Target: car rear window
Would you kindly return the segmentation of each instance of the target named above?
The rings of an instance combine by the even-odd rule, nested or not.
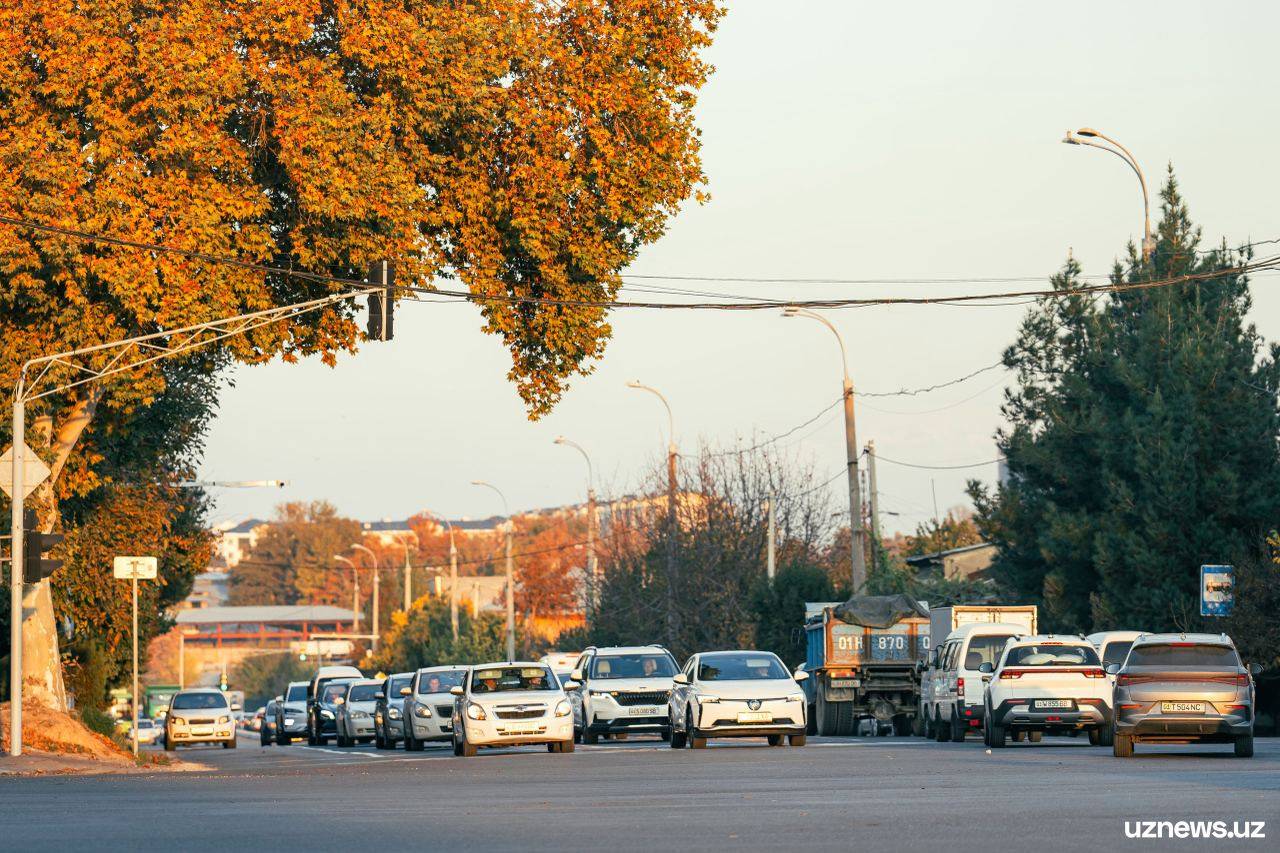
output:
[[[984,663],[990,663],[994,666],[999,659],[1012,635],[981,635],[971,637],[964,659],[964,668],[970,670],[976,670]]]
[[[301,702],[305,701],[307,693],[307,684],[301,684],[291,685],[288,690],[285,700],[287,702]]]
[[[1133,644],[1132,640],[1118,640],[1107,643],[1104,647],[1102,658],[1104,665],[1117,664],[1123,664]]]
[[[1020,646],[1010,649],[1004,666],[1080,666],[1085,665],[1098,666],[1100,662],[1096,651],[1092,646],[1071,644],[1043,644]]]
[[[1126,666],[1229,668],[1239,668],[1239,658],[1235,649],[1228,646],[1209,644],[1181,643],[1139,645],[1131,649]]]

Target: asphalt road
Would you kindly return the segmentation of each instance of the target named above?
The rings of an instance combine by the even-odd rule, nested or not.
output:
[[[263,746],[242,735],[238,749],[192,748],[178,755],[211,766],[211,771],[107,776],[0,778],[0,849],[17,850],[411,850],[721,850],[999,850],[1206,849],[1218,846],[1275,851],[1280,837],[1280,740],[1259,740],[1254,759],[1237,759],[1217,746],[1140,746],[1135,758],[1123,761],[1081,739],[1051,738],[990,753],[978,742],[939,744],[911,738],[813,738],[805,748],[769,748],[761,741],[714,742],[707,751],[676,750],[650,738],[603,744],[560,756],[530,747],[456,759],[446,747],[413,754],[360,749]],[[1267,821],[1265,840],[1127,840],[1124,822],[1137,820]]]

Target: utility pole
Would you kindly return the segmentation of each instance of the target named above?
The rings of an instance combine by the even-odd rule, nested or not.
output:
[[[563,436],[559,436],[554,440],[554,444],[569,446],[579,451],[586,461],[588,474],[587,505],[587,560],[586,573],[589,586],[589,597],[592,603],[597,600],[599,580],[595,547],[595,537],[597,518],[593,471],[592,464],[589,456],[583,447]]]
[[[842,337],[833,324],[820,314],[795,307],[786,307],[783,317],[805,317],[822,323],[835,335],[840,347],[843,370],[843,405],[845,428],[851,543],[851,580],[852,594],[859,594],[866,583],[865,534],[859,472],[859,450],[857,441],[854,399],[855,392],[848,368],[847,352]]]
[[[412,570],[410,560],[408,537],[404,537],[401,541],[405,551],[404,557],[403,582],[403,605],[402,610],[407,614],[409,610],[412,600]]]
[[[458,578],[457,569],[458,565],[456,545],[454,539],[454,532],[451,524],[447,521],[450,541],[450,612],[452,637],[456,644],[459,635],[458,614]]]
[[[503,492],[493,485],[485,481],[475,479],[471,484],[487,488],[497,493],[503,505],[506,524],[505,543],[506,589],[506,614],[507,618],[506,635],[506,647],[508,660],[515,660],[515,627],[514,604],[514,575],[512,551],[512,541],[514,525],[510,515],[508,503]]]
[[[666,579],[666,644],[669,648],[676,646],[679,630],[679,616],[677,608],[678,576],[676,553],[678,530],[676,510],[677,476],[677,450],[674,438],[674,420],[671,408],[665,397],[656,389],[634,380],[627,383],[628,387],[649,392],[657,396],[666,409],[669,421],[667,456],[667,508]]]
[[[774,581],[776,574],[776,529],[774,496],[771,491],[767,503],[767,578],[770,583]]]
[[[358,572],[358,567],[352,560],[341,555],[333,555],[333,559],[347,564],[352,569],[353,585],[353,633],[359,634],[360,618],[360,610]]]
[[[371,649],[376,652],[379,644],[379,598],[380,576],[376,554],[370,549],[362,544],[353,543],[351,547],[368,554],[373,563],[373,585],[372,608],[372,632]]]
[[[868,493],[871,533],[871,554],[873,567],[879,567],[878,557],[882,541],[879,523],[877,482],[876,477],[876,460],[874,439],[867,442],[866,450],[868,461]]]

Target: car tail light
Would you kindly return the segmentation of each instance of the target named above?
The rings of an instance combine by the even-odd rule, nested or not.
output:
[[[1133,675],[1119,674],[1116,681],[1117,686],[1123,686],[1127,685],[1153,681],[1154,677],[1148,676]]]
[[[1022,677],[1022,672],[1019,670],[1006,669],[1001,671],[1000,675],[1000,679],[1014,679]]]
[[[1082,671],[1084,676],[1087,678],[1105,678],[1106,674],[1104,670],[1099,668],[1100,669],[1087,669]]]
[[[963,677],[958,677],[956,683],[956,691],[958,696],[964,696],[964,688],[965,682]]]
[[[981,724],[979,720],[975,719],[971,719],[968,724],[972,727],[976,727]]]
[[[1058,716],[1049,716],[1045,718],[1047,722],[1060,722],[1062,717]]]
[[[1250,682],[1249,676],[1244,674],[1239,674],[1235,675],[1212,677],[1204,680],[1220,683],[1230,684],[1236,686],[1248,686]]]
[[[1123,710],[1130,710],[1137,709],[1142,707],[1142,705],[1137,703],[1122,703],[1119,707]]]
[[[1245,704],[1229,704],[1225,706],[1228,710],[1246,710],[1249,706]]]

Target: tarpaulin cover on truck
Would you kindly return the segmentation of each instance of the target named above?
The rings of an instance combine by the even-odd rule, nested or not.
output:
[[[879,629],[889,628],[904,618],[915,616],[928,618],[929,614],[919,602],[910,596],[900,594],[889,596],[855,596],[832,609],[833,615],[845,623]]]

